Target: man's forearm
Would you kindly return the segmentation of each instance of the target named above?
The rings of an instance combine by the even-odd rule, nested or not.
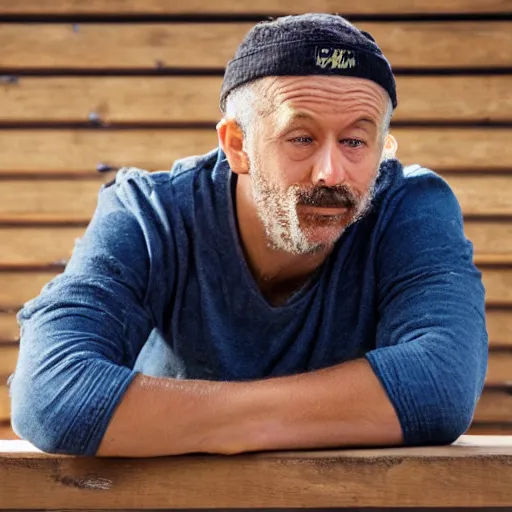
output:
[[[246,451],[319,448],[372,445],[399,445],[403,443],[402,431],[396,413],[379,381],[366,360],[360,359],[321,370],[290,376],[239,384],[238,396],[240,401],[251,411],[245,423],[245,430],[236,426],[244,424],[243,418],[235,417],[225,434],[219,439],[219,444],[231,454]]]
[[[154,377],[138,374],[130,385],[113,415],[96,454],[98,456],[138,457],[169,455],[211,451],[212,441],[211,437],[219,428],[222,432],[224,423],[229,415],[226,406],[232,402],[232,393],[228,382],[220,382],[201,380],[182,380],[171,378]]]
[[[127,392],[113,418],[98,452],[102,456],[145,456],[179,454],[195,452],[226,453],[265,450],[338,447],[354,445],[397,445],[402,443],[402,432],[395,412],[378,380],[366,360],[361,359],[321,370],[290,376],[247,382],[217,382],[155,378],[139,375]]]

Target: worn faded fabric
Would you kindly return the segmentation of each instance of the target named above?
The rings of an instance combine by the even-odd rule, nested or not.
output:
[[[307,285],[280,307],[272,307],[261,294],[245,262],[238,234],[233,192],[236,178],[219,149],[209,154],[179,161],[171,172],[148,173],[137,169],[122,169],[112,185],[102,187],[94,216],[64,271],[45,286],[40,295],[25,304],[18,316],[21,326],[20,357],[11,385],[13,430],[38,447],[49,452],[94,455],[117,405],[137,372],[186,379],[240,381],[307,372],[357,358],[366,357],[397,410],[407,445],[450,443],[467,429],[483,386],[487,363],[487,342],[481,274],[473,264],[472,244],[464,237],[460,206],[446,182],[433,172],[416,166],[405,168],[395,159],[382,163],[372,211],[343,234],[334,250]]]

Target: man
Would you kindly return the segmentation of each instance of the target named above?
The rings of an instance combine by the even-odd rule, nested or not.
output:
[[[217,127],[220,147],[206,155],[182,160],[169,172],[150,173],[124,168],[100,193],[96,212],[65,270],[19,311],[22,329],[19,362],[11,385],[13,427],[18,434],[48,452],[109,456],[146,456],[204,452],[229,454],[261,450],[352,446],[450,443],[468,429],[486,374],[487,340],[481,275],[472,262],[472,245],[464,237],[460,208],[448,185],[437,175],[418,166],[404,169],[394,155],[395,141],[388,133],[390,117],[397,104],[393,72],[372,37],[338,16],[309,14],[260,23],[250,31],[227,67],[220,98],[224,117]]]

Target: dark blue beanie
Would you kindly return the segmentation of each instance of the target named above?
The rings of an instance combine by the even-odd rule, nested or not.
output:
[[[228,94],[235,88],[258,78],[269,76],[292,76],[317,75],[358,77],[374,81],[385,89],[391,98],[393,109],[397,107],[396,86],[394,76],[390,65],[372,36],[368,33],[360,30],[339,15],[323,14],[305,14],[281,17],[274,20],[259,23],[250,30],[238,48],[234,57],[227,65],[221,90],[220,101],[221,110],[224,111]]]

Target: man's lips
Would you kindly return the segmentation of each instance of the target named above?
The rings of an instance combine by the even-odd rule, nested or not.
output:
[[[310,213],[315,215],[332,216],[337,216],[342,215],[348,212],[348,208],[346,207],[319,206],[307,205],[300,205],[300,209],[305,213]]]

